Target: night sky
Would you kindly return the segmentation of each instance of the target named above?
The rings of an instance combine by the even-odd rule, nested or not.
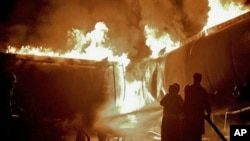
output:
[[[12,15],[10,14],[14,11],[15,3],[16,3],[15,0],[2,0],[0,3],[0,15],[1,13],[0,18],[1,23],[8,21],[8,18]]]

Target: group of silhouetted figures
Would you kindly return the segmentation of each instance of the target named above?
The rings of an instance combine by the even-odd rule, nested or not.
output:
[[[163,98],[160,103],[164,107],[163,114],[161,132],[161,141],[201,141],[202,135],[205,131],[204,124],[204,118],[210,118],[211,112],[211,108],[209,100],[207,91],[202,87],[200,83],[202,79],[202,75],[199,73],[194,73],[193,78],[193,84],[185,86],[184,91],[184,99],[179,95],[180,85],[176,83],[169,86],[168,92]],[[22,108],[18,107],[14,100],[12,99],[13,95],[13,90],[17,82],[15,74],[11,72],[2,72],[0,75],[0,125],[0,140],[7,141],[29,141],[28,137],[23,127],[22,122],[19,122],[21,116],[24,112]],[[90,139],[88,135],[82,130],[77,136],[77,141],[89,141]],[[102,140],[103,136],[99,138]]]
[[[211,111],[211,107],[208,94],[205,88],[201,86],[202,76],[200,73],[193,73],[193,84],[185,86],[184,91],[184,100],[179,93],[180,87],[179,83],[175,83],[169,86],[168,93],[164,96],[160,102],[160,104],[164,107],[163,112],[162,124],[161,131],[161,141],[202,141],[202,135],[205,131],[205,117],[210,119]]]

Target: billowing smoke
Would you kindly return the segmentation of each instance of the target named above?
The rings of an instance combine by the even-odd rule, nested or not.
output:
[[[169,33],[173,41],[183,41],[202,30],[208,19],[209,4],[208,0],[59,0],[61,1],[55,0],[6,0],[8,3],[7,10],[3,10],[5,15],[1,16],[0,27],[0,46],[1,50],[7,47],[7,45],[13,45],[20,48],[23,45],[29,45],[49,47],[58,52],[64,52],[71,49],[70,46],[67,46],[68,32],[75,28],[87,33],[93,30],[96,23],[101,21],[105,23],[109,30],[108,35],[109,41],[113,48],[114,54],[119,55],[123,53],[128,53],[129,57],[132,61],[138,61],[150,55],[151,53],[149,49],[145,44],[144,26],[148,25],[158,29],[158,36],[160,36],[164,33]],[[250,4],[249,0],[234,0],[246,4]],[[156,113],[149,117],[145,117],[145,120],[150,121],[154,115],[159,115]],[[222,3],[226,3],[231,0],[221,0]],[[1,9],[4,9],[5,5],[1,3]]]
[[[66,46],[67,38],[67,32],[75,28],[82,30],[86,33],[93,30],[96,23],[100,21],[104,22],[109,29],[108,35],[111,44],[115,47],[113,50],[117,56],[122,53],[129,53],[130,59],[140,59],[150,55],[150,50],[145,46],[144,26],[148,25],[158,29],[159,37],[164,33],[169,33],[173,41],[182,41],[191,36],[199,32],[207,22],[208,14],[207,14],[210,9],[208,0],[203,1],[197,0],[118,0],[70,0],[72,1],[64,0],[40,0],[36,1],[30,0],[18,0],[20,1],[11,0],[2,5],[3,9],[0,26],[3,30],[1,32],[2,36],[0,41],[1,47],[5,47],[10,44],[19,47],[22,45],[31,45],[49,47],[53,48],[57,52],[64,52],[72,48]],[[248,4],[249,0],[236,0],[234,1],[244,4]],[[229,0],[221,0],[224,4],[229,3]]]
[[[51,1],[47,0],[32,1],[32,0],[20,1],[16,1],[12,13],[8,16],[7,28],[5,31],[5,40],[3,41],[6,45],[11,44],[16,46],[27,45],[44,46],[53,48],[56,51],[63,52],[72,49],[66,46],[67,38],[67,32],[75,28],[79,29],[87,33],[93,29],[96,22],[103,21],[109,29],[108,36],[112,45],[115,46],[114,51],[117,55],[125,52],[128,53],[131,59],[140,59],[150,55],[150,50],[145,46],[144,26],[149,25],[158,29],[159,36],[165,32],[170,34],[172,39],[176,41],[182,41],[200,31],[206,23],[207,17],[207,13],[209,10],[208,1],[190,0],[153,0],[155,1],[149,0],[104,0],[74,0],[70,1],[64,0],[60,1],[54,0]],[[196,5],[194,9],[193,5]]]

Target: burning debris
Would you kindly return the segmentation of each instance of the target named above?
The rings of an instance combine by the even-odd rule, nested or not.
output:
[[[143,135],[152,124],[145,122],[159,117],[159,112],[151,113],[146,117],[134,111],[140,111],[142,107],[149,106],[149,109],[156,106],[159,98],[163,95],[166,87],[172,81],[179,81],[183,84],[188,81],[181,78],[183,74],[180,69],[174,74],[180,73],[180,75],[171,75],[171,68],[166,64],[172,62],[177,67],[183,67],[185,54],[191,44],[199,44],[195,41],[211,36],[215,37],[216,33],[232,26],[245,20],[246,13],[241,20],[235,21],[235,19],[213,28],[208,28],[214,25],[228,20],[249,11],[248,1],[236,0],[232,2],[226,0],[222,1],[210,0],[206,1],[194,0],[171,0],[167,1],[161,0],[154,1],[150,0],[141,0],[131,1],[127,0],[117,1],[112,0],[102,1],[95,0],[49,1],[45,0],[35,1],[30,0],[26,3],[22,1],[15,1],[12,11],[0,26],[2,35],[0,39],[1,56],[1,70],[11,70],[16,73],[20,82],[15,92],[20,94],[18,98],[23,105],[27,105],[27,109],[34,114],[37,120],[46,119],[60,119],[59,124],[64,123],[75,133],[70,123],[76,122],[68,119],[70,115],[81,114],[84,118],[84,126],[88,129],[100,127],[96,130],[111,132],[118,131],[128,136],[137,132]],[[134,133],[128,133],[118,130],[120,126],[125,127],[138,127]],[[249,41],[248,28],[240,42],[246,46]],[[214,90],[210,82],[217,83],[222,77],[218,76],[208,81],[207,86]],[[119,116],[131,112],[130,116],[125,115],[125,119],[116,118],[108,122],[102,122],[111,117]],[[195,2],[197,8],[192,8]],[[195,51],[196,47],[193,47],[191,51]],[[239,64],[239,68],[244,67]],[[177,50],[180,46],[182,49]],[[243,55],[240,53],[235,55]]]

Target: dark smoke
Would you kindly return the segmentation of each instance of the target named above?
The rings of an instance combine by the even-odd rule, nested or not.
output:
[[[245,3],[247,5],[249,5],[250,4],[250,0],[246,0]]]
[[[114,51],[116,55],[120,55],[122,53],[129,53],[129,57],[133,60],[139,60],[150,55],[150,51],[145,44],[144,27],[146,24],[157,28],[159,37],[165,32],[170,34],[172,39],[176,41],[182,41],[199,32],[203,28],[207,21],[208,16],[207,14],[210,9],[208,5],[208,0],[138,0],[82,0],[59,0],[61,1],[53,0],[5,0],[1,2],[1,13],[0,26],[1,30],[0,47],[3,48],[10,44],[19,47],[23,45],[29,45],[49,47],[53,48],[56,52],[64,52],[71,49],[70,47],[66,46],[67,38],[67,32],[74,28],[80,29],[86,33],[93,30],[95,25],[99,20],[105,23],[109,29],[108,36],[111,44],[115,46]],[[249,4],[249,0],[234,0],[242,4]],[[231,2],[230,0],[220,0],[224,4]]]
[[[208,15],[207,14],[210,9],[208,5],[208,0],[59,0],[2,0],[0,4],[1,13],[0,22],[0,51],[4,50],[7,45],[13,45],[20,48],[23,45],[29,45],[49,47],[58,52],[65,52],[71,49],[67,44],[67,32],[75,28],[80,29],[85,33],[92,31],[96,23],[100,21],[105,23],[109,29],[107,37],[108,36],[110,43],[115,47],[113,50],[116,55],[120,55],[122,53],[128,53],[131,60],[135,62],[147,57],[151,54],[149,48],[145,45],[144,26],[149,25],[158,29],[158,36],[160,36],[166,32],[170,34],[172,39],[176,41],[183,41],[199,32],[207,22]],[[144,121],[150,121],[155,114],[150,116],[143,116],[142,125],[141,129],[145,129],[144,125]],[[238,0],[236,1],[246,4],[250,4],[249,0]],[[223,4],[228,2],[231,0],[221,0]],[[71,123],[71,120],[70,120],[65,123]],[[78,121],[82,121],[81,117]],[[138,73],[141,73],[139,69]],[[135,75],[133,74],[133,80]],[[74,119],[72,122],[75,123]]]
[[[19,47],[22,45],[30,45],[52,47],[55,51],[64,52],[72,48],[66,47],[67,37],[67,32],[74,28],[80,29],[86,33],[93,30],[96,22],[101,21],[105,23],[109,29],[108,34],[111,44],[115,46],[114,52],[118,55],[127,52],[132,60],[144,58],[151,54],[145,43],[144,26],[149,25],[159,29],[159,37],[162,33],[166,32],[171,34],[173,39],[177,41],[182,41],[200,31],[206,22],[207,18],[207,13],[209,9],[208,5],[208,1],[190,0],[136,0],[104,0],[71,0],[73,1],[63,0],[59,1],[55,0],[40,0],[36,1],[30,0],[13,1],[12,11],[9,10],[4,27],[7,27],[3,34],[5,39],[1,39],[1,43],[5,45],[11,44]],[[195,8],[192,6],[195,4]]]

